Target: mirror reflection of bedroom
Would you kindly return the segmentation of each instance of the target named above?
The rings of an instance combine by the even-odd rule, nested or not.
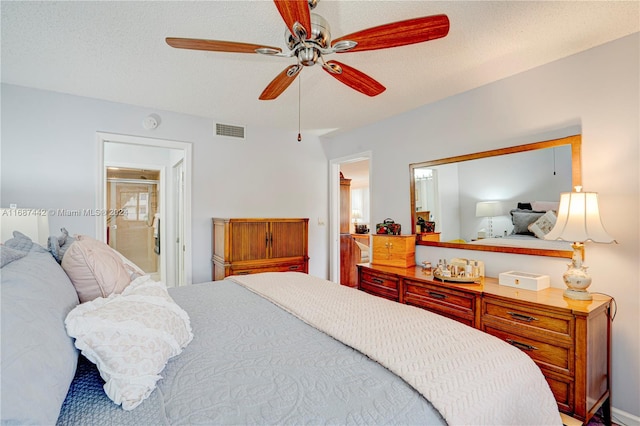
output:
[[[361,160],[340,164],[340,284],[352,287],[357,287],[357,264],[369,262],[370,250],[370,240],[369,187],[369,160]]]
[[[409,165],[413,178],[411,182],[413,223],[422,229],[426,220],[432,230],[422,231],[420,243],[428,244],[456,244],[463,248],[485,249],[489,248],[537,250],[546,255],[570,256],[570,243],[545,240],[544,236],[554,224],[560,193],[571,191],[575,185],[580,185],[580,134],[568,137],[479,153]]]

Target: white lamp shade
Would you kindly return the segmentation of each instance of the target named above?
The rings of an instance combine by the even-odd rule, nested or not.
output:
[[[611,243],[616,241],[605,230],[600,217],[597,193],[587,192],[571,192],[567,193],[562,192],[558,210],[558,216],[554,227],[544,238],[548,240],[559,240],[571,242],[582,242],[591,241],[601,243]]]
[[[8,209],[4,208],[0,210],[0,217],[1,239],[4,242],[13,237],[13,231],[18,231],[28,236],[31,240],[40,244],[46,247],[49,235],[49,225],[47,216],[41,215],[29,214],[29,212],[37,209]]]
[[[476,203],[476,217],[494,217],[504,215],[504,211],[502,202],[498,201],[484,201]]]

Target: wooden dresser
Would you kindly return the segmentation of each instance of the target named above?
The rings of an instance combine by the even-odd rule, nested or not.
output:
[[[282,219],[264,218],[213,218],[213,233],[212,238],[213,254],[212,280],[219,280],[230,275],[237,275],[261,272],[271,272],[296,271],[308,273],[308,218],[286,218]]]
[[[359,289],[369,293],[402,303],[413,305],[448,317],[498,337],[527,353],[541,369],[556,399],[560,411],[586,423],[601,406],[610,425],[611,298],[594,293],[592,301],[576,301],[563,298],[563,289],[549,288],[537,292],[498,285],[497,279],[486,278],[477,284],[465,284],[442,282],[422,272],[422,267],[401,268],[364,264],[359,266]]]

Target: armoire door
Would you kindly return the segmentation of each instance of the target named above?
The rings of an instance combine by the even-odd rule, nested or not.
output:
[[[294,221],[275,221],[270,223],[271,230],[270,231],[271,246],[270,258],[301,257],[305,255],[307,251],[306,245],[307,241],[306,231],[307,229],[305,221],[296,220]]]
[[[270,239],[270,234],[269,223],[265,221],[257,221],[255,222],[235,222],[231,223],[232,231],[230,260],[234,262],[256,260],[264,259],[269,257]]]

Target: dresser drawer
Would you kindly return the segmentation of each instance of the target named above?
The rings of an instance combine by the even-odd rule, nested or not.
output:
[[[262,266],[250,267],[241,267],[243,266],[235,267],[231,266],[229,275],[245,275],[266,272],[307,272],[306,263],[287,263],[285,262],[281,264],[275,264]]]
[[[566,315],[528,306],[505,302],[501,300],[485,297],[482,304],[482,321],[505,324],[507,326],[516,327],[520,330],[526,330],[527,335],[533,336],[539,338],[553,338],[561,341],[572,342],[574,333],[574,317],[571,315]]]
[[[373,272],[364,268],[360,268],[360,276],[358,282],[359,289],[371,294],[387,298],[391,300],[398,301],[399,299],[399,278],[381,273],[377,272]]]
[[[575,394],[575,383],[573,379],[562,376],[544,369],[543,373],[558,405],[559,410],[566,413],[573,414],[575,407],[574,408]]]
[[[421,282],[405,279],[403,288],[404,294],[404,303],[423,308],[459,321],[470,326],[474,326],[474,322],[475,295]]]
[[[574,351],[573,346],[569,345],[565,346],[547,342],[543,339],[539,339],[531,336],[524,333],[520,334],[511,330],[506,330],[492,324],[483,323],[482,330],[503,340],[520,349],[532,358],[541,368],[545,369],[569,376],[573,376],[575,367],[574,362]]]

